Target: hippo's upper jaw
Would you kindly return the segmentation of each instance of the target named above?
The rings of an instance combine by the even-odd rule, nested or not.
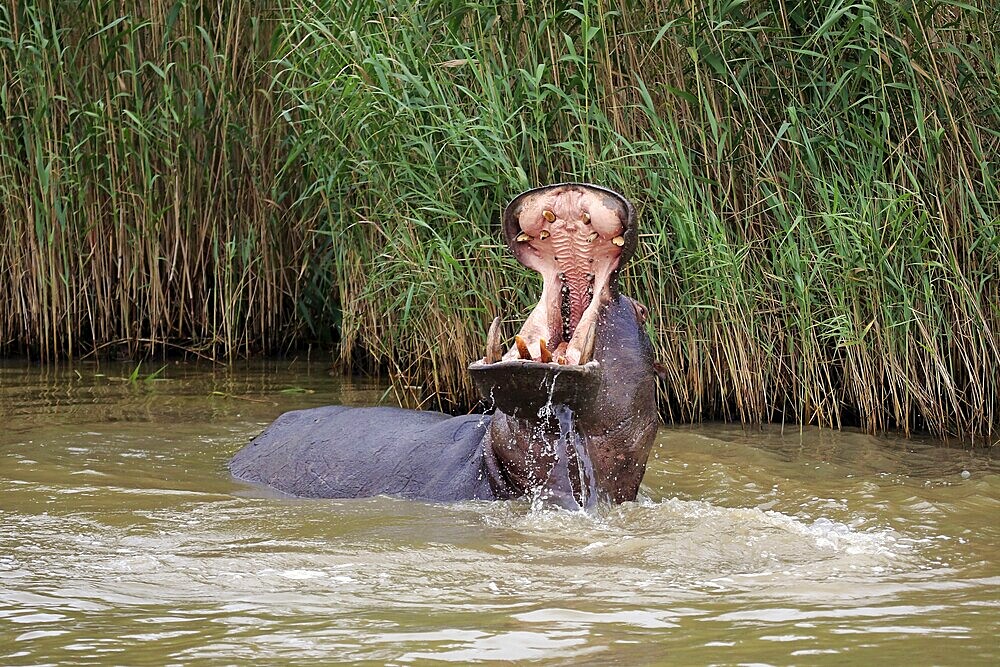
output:
[[[487,336],[487,355],[469,366],[478,390],[497,408],[486,443],[487,466],[495,493],[500,497],[520,495],[562,484],[564,496],[571,485],[576,502],[586,499],[588,486],[614,501],[635,498],[655,431],[655,393],[651,347],[643,328],[645,309],[617,292],[617,274],[636,248],[638,236],[634,206],[618,193],[596,186],[572,183],[543,187],[521,194],[508,205],[502,218],[506,242],[522,264],[539,272],[543,282],[541,298],[506,351],[502,351],[499,318],[495,319]],[[569,408],[573,414],[571,434],[545,405]],[[569,463],[566,480],[552,480],[553,470],[568,468],[560,458],[560,450]]]
[[[547,402],[565,404],[576,409],[589,409],[602,373],[594,358],[600,312],[617,294],[617,273],[634,251],[637,235],[635,211],[631,203],[619,194],[599,186],[571,183],[538,188],[521,194],[508,205],[503,214],[503,231],[508,245],[521,264],[538,272],[543,279],[542,296],[506,351],[502,351],[500,318],[495,318],[488,332],[486,356],[469,367],[478,390],[501,410],[535,411]],[[548,381],[558,373],[564,380],[558,384]]]
[[[539,273],[543,280],[542,297],[516,336],[514,345],[502,355],[503,361],[528,360],[565,365],[582,365],[592,361],[599,310],[617,293],[617,273],[634,251],[637,238],[634,207],[619,194],[594,185],[563,184],[529,191],[514,199],[504,212],[503,231],[508,244],[519,262]],[[499,333],[493,326],[487,346],[486,363],[498,361]]]

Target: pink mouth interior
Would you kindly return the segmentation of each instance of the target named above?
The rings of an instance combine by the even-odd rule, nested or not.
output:
[[[610,298],[610,277],[618,266],[622,253],[625,213],[622,204],[608,193],[575,185],[567,185],[529,195],[520,204],[516,213],[520,230],[513,244],[515,254],[522,264],[537,271],[543,278],[543,295],[518,334],[526,345],[530,358],[537,361],[548,361],[542,353],[542,340],[555,363],[580,364],[591,328],[597,323],[600,306]],[[503,355],[504,360],[524,358],[516,344]]]

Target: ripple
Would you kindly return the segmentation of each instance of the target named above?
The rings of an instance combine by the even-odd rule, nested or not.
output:
[[[0,601],[0,661],[7,663],[71,663],[113,652],[120,663],[257,662],[374,663],[524,661],[552,664],[754,663],[787,664],[830,654],[842,660],[893,661],[902,638],[911,654],[942,665],[996,658],[1000,485],[997,465],[987,456],[918,443],[807,429],[793,435],[716,426],[661,431],[641,501],[584,512],[538,509],[521,502],[434,504],[380,498],[332,501],[288,499],[233,483],[225,471],[226,457],[279,411],[331,401],[333,395],[282,395],[275,387],[302,386],[303,378],[283,371],[258,383],[246,377],[199,379],[195,371],[142,392],[98,378],[55,392],[60,376],[32,380],[25,391],[0,387],[16,406],[0,437]],[[263,404],[208,397],[223,382],[223,390],[268,398]]]

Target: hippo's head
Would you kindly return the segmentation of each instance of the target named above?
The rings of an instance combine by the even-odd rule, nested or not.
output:
[[[635,499],[656,430],[655,388],[651,345],[642,327],[647,312],[638,303],[618,293],[617,275],[637,246],[636,210],[621,194],[593,185],[570,183],[533,189],[516,197],[503,212],[503,231],[508,244],[521,264],[538,272],[542,278],[542,296],[507,350],[502,349],[499,317],[489,329],[486,356],[469,367],[477,387],[497,408],[485,443],[487,470],[494,493],[501,498],[535,493],[567,506],[590,505],[600,497],[616,501]]]

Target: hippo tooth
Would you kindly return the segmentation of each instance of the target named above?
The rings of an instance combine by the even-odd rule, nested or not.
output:
[[[515,344],[517,348],[520,358],[524,360],[531,360],[531,356],[526,344],[523,338],[519,335],[515,337]]]
[[[591,217],[589,213],[589,212],[584,211],[582,215],[582,221],[586,224],[590,224],[591,222]]]
[[[542,230],[539,235],[539,240],[544,240],[549,237],[550,234],[549,234],[548,230]]]
[[[596,338],[597,323],[596,319],[591,325],[586,335],[578,364],[583,365],[591,361],[593,356]]]
[[[624,245],[625,241],[624,236],[620,235],[613,238],[612,241],[615,245],[620,247]]]
[[[540,361],[543,363],[550,363],[552,360],[552,355],[548,349],[546,343],[545,339],[540,339]]]
[[[557,359],[557,363],[560,365],[567,365],[568,361],[566,357],[562,355],[560,355]]]
[[[587,241],[588,243],[592,243],[599,236],[598,232],[594,231],[587,237]]]
[[[500,335],[500,326],[501,318],[498,316],[493,320],[488,332],[486,348],[486,353],[485,362],[489,364],[498,362],[501,358]]]
[[[545,209],[542,214],[545,220],[549,222],[553,222],[556,219],[554,214],[551,210]]]
[[[531,241],[533,237],[532,237],[523,231],[516,236],[516,241],[521,242]]]

